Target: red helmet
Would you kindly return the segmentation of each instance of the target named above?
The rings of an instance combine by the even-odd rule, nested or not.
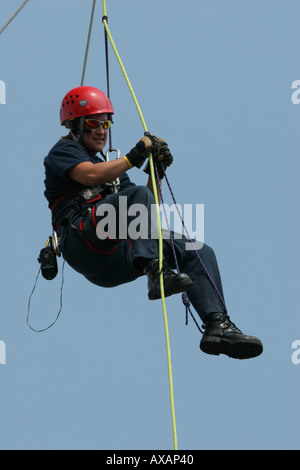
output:
[[[69,91],[65,96],[62,101],[60,112],[60,121],[63,126],[67,120],[100,113],[115,114],[111,103],[107,96],[100,90],[96,88],[88,86],[80,86]]]

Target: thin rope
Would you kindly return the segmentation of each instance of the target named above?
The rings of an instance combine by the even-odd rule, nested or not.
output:
[[[161,297],[163,313],[165,333],[167,353],[168,371],[169,379],[170,399],[173,433],[174,449],[177,450],[177,437],[175,413],[172,368],[170,342],[168,324],[165,301],[163,277],[162,267],[163,265],[163,243],[161,229],[161,222],[159,208],[159,202],[156,183],[155,173],[152,154],[150,154],[149,159],[153,191],[156,205],[159,239],[159,259],[160,281]],[[147,134],[148,130],[140,107],[127,74],[110,32],[107,20],[106,1],[102,0],[103,4],[103,16],[102,20],[109,39],[118,61],[137,109],[144,129],[145,134]]]
[[[57,321],[61,313],[63,306],[63,296],[64,276],[65,260],[63,261],[62,270],[62,277],[60,291],[60,305],[59,310],[56,316],[56,317],[52,323],[46,327],[42,329],[36,329],[32,327],[29,321],[30,312],[31,304],[31,299],[36,288],[39,276],[41,272],[41,267],[40,267],[35,279],[34,285],[29,297],[28,304],[27,316],[26,321],[29,328],[33,331],[38,333],[43,332],[51,328]]]
[[[105,52],[106,72],[107,92],[108,99],[109,98],[110,100],[110,86],[109,67],[109,63],[108,44],[108,37],[106,29],[104,27],[104,34],[105,48]],[[110,126],[109,131],[109,151],[112,151],[112,126]],[[108,21],[108,19],[106,16],[106,21]]]
[[[178,206],[175,197],[168,179],[164,168],[162,167],[166,182],[170,191],[171,196],[175,205],[177,211],[181,220],[182,224],[187,236],[193,247],[193,249],[196,254],[198,259],[202,266],[209,280],[214,288],[222,303],[226,313],[227,313],[227,309],[224,298],[223,297],[216,285],[210,274],[203,261],[198,251],[195,246],[195,245],[188,232],[183,219],[178,208]]]
[[[88,55],[90,43],[91,33],[93,24],[94,14],[95,10],[96,0],[93,0],[92,10],[90,20],[89,29],[88,34],[86,47],[84,61],[82,75],[81,82],[81,86],[83,85],[85,77],[86,68]]]
[[[23,3],[17,10],[14,14],[7,22],[2,28],[0,31],[0,35],[12,21],[22,9],[29,0],[25,0]]]
[[[170,226],[166,212],[162,190],[161,181],[159,177],[158,170],[156,162],[154,162],[155,171],[157,180],[159,185],[160,194],[163,210],[169,233],[173,255],[175,262],[176,268],[178,273],[180,273],[180,269],[176,253],[173,235],[171,231]],[[185,290],[182,294],[182,301],[186,308],[186,325],[188,325],[188,314],[189,312],[193,320],[199,331],[203,334],[203,332],[200,327],[190,308],[190,300],[188,295]],[[180,218],[184,226],[184,223],[180,213],[179,214]],[[192,242],[192,241],[189,237],[189,241]],[[160,168],[163,168],[162,164]]]

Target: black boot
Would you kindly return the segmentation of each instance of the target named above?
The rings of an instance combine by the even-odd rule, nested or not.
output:
[[[258,356],[263,352],[263,346],[260,340],[256,337],[244,335],[231,321],[228,315],[221,313],[213,313],[208,315],[204,326],[205,330],[200,344],[200,348],[204,353],[215,355],[224,354],[230,357],[238,359],[246,359]]]
[[[164,261],[162,271],[163,271],[164,291],[165,297],[178,293],[182,292],[192,287],[193,283],[187,274],[182,273],[178,274],[174,273],[168,265],[166,261]],[[159,259],[154,259],[149,261],[144,268],[144,274],[146,274],[148,278],[148,297],[150,300],[161,299],[160,283]]]

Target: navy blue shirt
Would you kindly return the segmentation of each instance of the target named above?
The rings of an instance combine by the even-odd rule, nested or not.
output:
[[[86,161],[94,163],[104,162],[105,161],[97,156],[91,155],[81,144],[68,139],[60,139],[54,146],[44,160],[45,172],[45,190],[44,194],[49,203],[50,208],[56,200],[62,196],[74,191],[79,191],[87,187],[73,180],[67,175],[67,171],[78,164]],[[126,173],[120,177],[121,190],[133,185]]]

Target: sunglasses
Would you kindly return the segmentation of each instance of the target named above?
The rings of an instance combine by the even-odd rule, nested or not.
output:
[[[108,130],[111,125],[111,121],[109,120],[102,121],[95,119],[85,119],[84,121],[87,126],[92,129],[95,129],[101,126],[102,124],[103,129]]]

